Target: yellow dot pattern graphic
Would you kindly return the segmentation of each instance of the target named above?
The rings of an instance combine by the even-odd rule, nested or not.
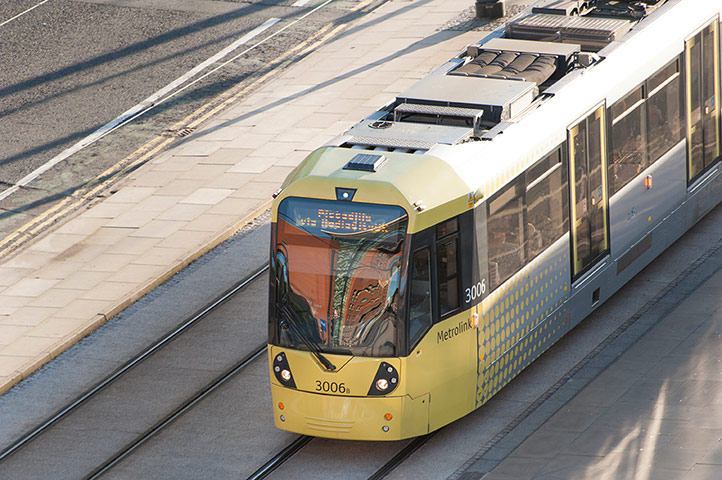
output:
[[[569,296],[570,275],[568,245],[567,241],[560,241],[537,258],[487,297],[482,303],[478,340],[478,368],[476,406],[482,405],[565,333],[569,327],[569,313],[565,303]]]

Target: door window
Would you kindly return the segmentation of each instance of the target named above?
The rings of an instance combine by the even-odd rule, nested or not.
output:
[[[570,169],[570,187],[572,222],[572,251],[574,276],[578,276],[608,250],[608,229],[607,206],[608,202],[606,173],[605,110],[603,105],[586,118],[574,126],[569,131]]]
[[[703,173],[716,161],[720,154],[720,109],[719,104],[720,88],[719,65],[719,38],[718,23],[715,21],[686,42],[685,55],[686,76],[688,159],[688,178],[691,183]]]

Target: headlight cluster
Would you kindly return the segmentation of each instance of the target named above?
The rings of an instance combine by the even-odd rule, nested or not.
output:
[[[398,385],[399,378],[397,370],[393,366],[386,362],[381,362],[378,370],[369,390],[368,395],[385,395],[391,393]]]
[[[286,387],[297,388],[287,360],[285,353],[281,352],[276,355],[274,359],[273,366],[273,370],[276,377],[279,382]]]

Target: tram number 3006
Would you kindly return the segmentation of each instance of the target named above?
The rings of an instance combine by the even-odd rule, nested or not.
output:
[[[316,386],[315,390],[318,391],[336,393],[347,394],[351,393],[349,388],[344,385],[344,383],[340,383],[316,380]]]
[[[486,284],[485,279],[470,287],[465,289],[465,299],[466,303],[470,303],[470,302],[479,298],[486,293]]]

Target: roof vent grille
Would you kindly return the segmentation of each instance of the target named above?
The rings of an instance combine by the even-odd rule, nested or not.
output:
[[[357,154],[344,166],[343,170],[353,170],[369,172],[376,172],[387,162],[387,158],[383,155],[365,154]]]

